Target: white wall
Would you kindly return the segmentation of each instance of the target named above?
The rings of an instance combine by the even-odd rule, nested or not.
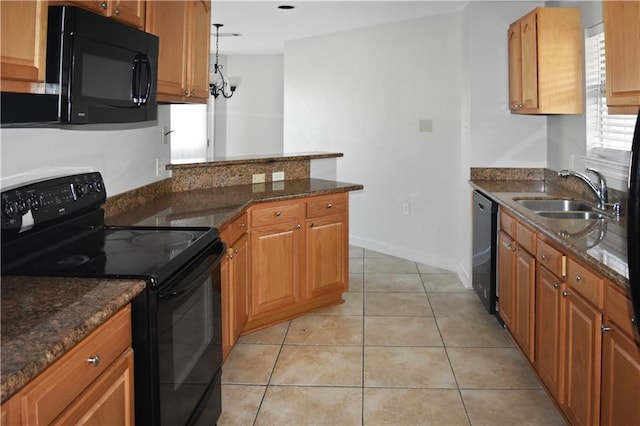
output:
[[[337,151],[346,153],[338,162],[337,180],[363,183],[365,190],[351,195],[350,243],[457,271],[465,283],[469,284],[471,257],[471,208],[468,182],[470,166],[541,167],[546,166],[546,121],[544,117],[514,116],[508,112],[507,29],[509,24],[541,3],[537,2],[471,2],[461,14],[437,16],[290,42],[285,45],[285,112],[284,151]],[[418,119],[433,119],[433,133],[418,133]],[[403,215],[403,203],[410,203],[410,215]]]
[[[106,128],[97,126],[85,127],[92,130],[67,130],[48,128],[26,128],[22,129],[6,128],[0,130],[0,171],[1,183],[2,188],[38,178],[89,171],[100,171],[104,179],[108,197],[123,192],[166,178],[170,175],[164,170],[156,177],[156,157],[165,165],[170,162],[170,146],[163,142],[161,127],[152,123],[151,127],[115,130],[96,130]],[[164,120],[169,116],[159,107],[159,119]]]
[[[283,55],[229,55],[224,58],[225,64],[223,69],[225,77],[229,76],[238,86],[232,98],[224,99],[221,95],[215,100],[216,112],[215,149],[216,157],[283,153],[283,87],[284,83],[283,70]]]

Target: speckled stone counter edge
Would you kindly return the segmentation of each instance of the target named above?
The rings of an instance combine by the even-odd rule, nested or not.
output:
[[[255,164],[289,161],[297,161],[343,157],[344,153],[314,152],[307,153],[295,153],[275,154],[251,156],[231,157],[214,161],[207,161],[187,162],[183,163],[177,162],[167,165],[167,170],[174,170],[184,168],[204,167],[208,168],[217,167],[225,167],[234,165]]]
[[[56,294],[50,298],[67,307],[54,313],[46,312],[46,317],[31,315],[27,318],[13,318],[11,322],[3,321],[1,399],[3,403],[109,318],[128,303],[145,288],[145,282],[134,280],[115,280],[33,277],[22,277],[2,276],[2,302],[3,316],[10,313],[13,304],[21,302],[6,295],[14,289],[19,289],[21,295],[27,293],[21,289],[36,285]],[[73,297],[63,290],[70,286],[85,287],[92,286],[89,291],[82,293],[82,297]],[[28,328],[29,332],[12,333],[10,329],[14,320],[17,327]],[[17,335],[7,342],[6,335]],[[25,306],[21,306],[17,311],[23,311]]]

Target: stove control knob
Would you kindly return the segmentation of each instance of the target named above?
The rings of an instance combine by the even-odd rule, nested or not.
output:
[[[16,202],[18,211],[20,215],[25,215],[29,210],[29,206],[24,200],[20,199],[17,201]]]
[[[103,188],[102,182],[98,180],[97,180],[93,182],[93,188],[95,192],[102,192]]]
[[[37,211],[42,205],[42,196],[38,196],[34,195],[33,196],[29,198],[29,204],[32,211]]]
[[[16,202],[7,200],[4,204],[3,208],[3,212],[6,217],[10,219],[14,219],[15,218],[19,215],[19,211],[18,206]]]
[[[90,188],[89,184],[85,184],[87,183],[83,184],[80,184],[79,183],[77,192],[79,197],[82,197],[86,195],[90,192]]]

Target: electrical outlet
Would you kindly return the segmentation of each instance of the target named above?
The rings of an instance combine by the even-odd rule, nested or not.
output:
[[[429,119],[420,119],[419,122],[419,131],[422,132],[432,132],[433,130],[433,121]]]
[[[163,171],[164,165],[162,161],[158,158],[156,158],[156,176],[160,176],[160,175]]]
[[[410,213],[410,204],[408,203],[403,203],[403,214],[405,215],[409,215]]]
[[[263,173],[259,174],[253,174],[252,177],[252,183],[255,184],[260,183],[264,183],[265,181],[265,174]]]
[[[277,172],[273,172],[272,175],[272,181],[283,181],[285,176],[285,175],[284,171],[281,171]]]

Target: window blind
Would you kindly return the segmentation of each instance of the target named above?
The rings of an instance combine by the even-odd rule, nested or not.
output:
[[[587,128],[587,155],[595,159],[600,158],[612,161],[628,164],[636,117],[629,115],[620,115],[608,114],[606,95],[605,41],[602,24],[587,31],[585,47],[586,116]]]

